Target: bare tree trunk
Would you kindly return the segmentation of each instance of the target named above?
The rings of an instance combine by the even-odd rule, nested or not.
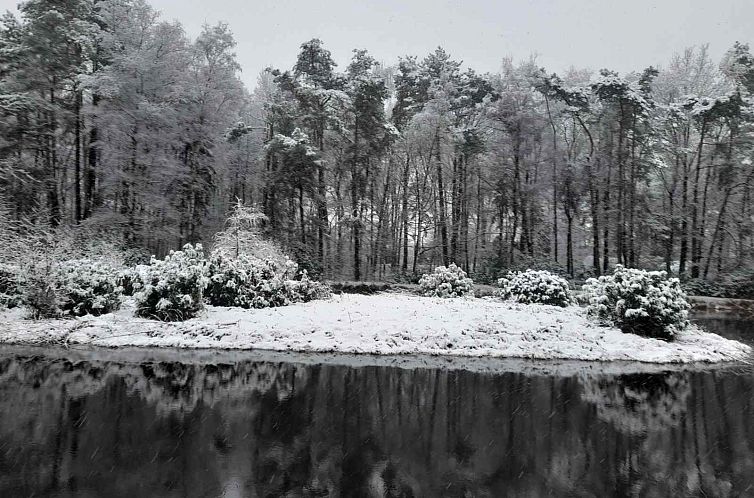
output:
[[[361,280],[361,268],[360,270],[361,258],[361,185],[362,180],[360,171],[358,171],[359,167],[358,151],[359,135],[358,120],[354,130],[354,155],[352,163],[352,189],[351,187],[352,199],[353,229],[353,268],[354,280],[358,281]]]
[[[590,208],[592,220],[592,245],[593,267],[596,275],[600,275],[601,271],[600,263],[599,216],[599,191],[595,184],[594,179],[595,172],[592,168],[592,161],[594,157],[595,146],[593,137],[583,120],[580,116],[576,115],[576,119],[589,140],[590,150],[586,163],[586,169],[589,194],[590,194]],[[598,164],[597,170],[599,170],[599,159]]]
[[[624,137],[624,107],[621,102],[620,107],[618,136],[617,155],[617,196],[616,194],[617,207],[614,218],[615,224],[615,236],[616,260],[618,264],[625,264],[625,216],[624,210],[625,192],[625,167],[623,159]],[[609,187],[606,191],[608,193]]]
[[[450,245],[450,260],[457,263],[458,257],[459,213],[459,205],[460,201],[459,192],[459,183],[460,157],[456,150],[453,157],[452,162],[451,189],[451,222]]]
[[[711,240],[703,275],[705,279],[708,277],[710,266],[714,252],[715,246],[723,228],[726,210],[732,189],[728,188],[726,191],[717,219],[716,225]]]
[[[86,168],[84,198],[84,205],[83,218],[89,218],[92,214],[95,207],[99,205],[96,195],[96,183],[98,156],[97,152],[99,136],[97,123],[93,122],[89,131],[88,158]],[[92,107],[96,116],[97,111],[97,107],[100,101],[100,96],[95,93],[92,96]],[[93,62],[93,71],[97,71],[99,68],[98,58],[96,56]]]
[[[336,215],[337,219],[336,226],[336,253],[335,262],[337,268],[342,268],[343,264],[343,222],[345,215],[344,207],[341,190],[341,175],[337,173],[336,178],[335,192],[336,198]]]
[[[373,245],[372,254],[372,259],[374,267],[377,268],[379,265],[383,255],[384,237],[384,229],[387,207],[388,193],[389,193],[392,170],[392,159],[388,165],[384,181],[385,181],[379,208],[376,235]]]
[[[681,197],[681,215],[682,219],[680,237],[681,237],[679,261],[679,275],[681,276],[685,275],[688,255],[688,195],[689,173],[689,167],[688,163],[684,158],[683,165],[682,196]]]
[[[403,170],[402,189],[401,219],[402,229],[402,245],[403,251],[402,264],[401,268],[404,273],[407,271],[408,265],[408,243],[409,245],[408,210],[409,182],[410,152],[407,149],[406,158],[406,162]]]
[[[482,176],[481,161],[477,161],[477,188],[476,211],[476,224],[474,256],[472,266],[472,271],[476,272],[477,268],[477,261],[479,257],[479,253],[484,251],[486,246],[486,223],[485,212],[483,204],[482,185]]]
[[[76,223],[79,223],[83,217],[82,203],[81,186],[81,131],[82,125],[81,120],[82,98],[82,92],[79,90],[75,90],[75,110],[74,137],[75,141],[74,152],[75,156],[74,161],[74,214]]]
[[[552,115],[548,96],[545,92],[545,103],[549,121],[552,131],[552,141],[553,145],[552,158],[552,183],[553,187],[552,196],[553,235],[553,249],[555,262],[558,263],[559,258],[558,235],[559,235],[557,209],[558,193],[557,164],[558,159],[557,138],[557,133],[554,121]]]
[[[513,191],[512,199],[513,225],[510,235],[509,256],[509,266],[513,266],[515,245],[515,239],[517,234],[520,203],[520,165],[518,141],[514,142],[514,168]],[[503,214],[501,211],[501,223]]]
[[[328,227],[329,226],[325,177],[325,164],[321,160],[317,168],[318,182],[317,187],[318,191],[317,208],[318,219],[317,228],[317,252],[319,262],[323,269],[327,267],[325,259],[325,244],[326,234],[329,232]],[[320,128],[318,137],[320,153],[324,155],[324,130]]]
[[[699,212],[698,200],[700,175],[702,163],[703,149],[703,144],[706,132],[706,122],[702,121],[695,172],[694,183],[692,198],[691,248],[691,278],[699,278],[699,266],[701,255],[701,241],[698,234]]]
[[[673,194],[668,195],[668,216],[669,220],[668,227],[668,233],[665,246],[665,269],[669,276],[671,273],[672,257],[674,246],[675,231],[674,216],[675,206]]]
[[[461,238],[463,254],[464,267],[467,271],[470,269],[469,252],[469,223],[468,200],[468,156],[464,155],[463,158],[463,165],[461,181],[461,186],[462,190],[461,197],[461,234]]]
[[[627,254],[624,254],[624,258],[630,267],[635,267],[638,262],[635,240],[635,225],[636,185],[637,181],[636,174],[637,167],[636,154],[636,147],[637,143],[636,134],[634,131],[631,141],[629,181],[628,184],[628,197],[627,201],[628,207],[628,224],[627,228],[628,234],[624,231],[624,240],[623,247]],[[636,129],[636,116],[634,113],[633,120],[633,128]]]
[[[53,78],[53,85],[50,91],[50,99],[51,109],[48,115],[48,130],[46,158],[48,175],[47,192],[47,198],[49,210],[50,224],[54,227],[59,225],[62,217],[58,189],[57,143],[56,139],[57,125],[57,119],[55,111],[56,101],[55,91],[54,89],[55,81]]]
[[[572,278],[574,275],[573,243],[573,214],[570,209],[565,209],[565,213],[567,222],[567,235],[566,258],[566,263],[568,273]]]
[[[446,208],[442,166],[441,158],[439,128],[435,134],[435,153],[438,195],[439,225],[441,240],[443,264],[449,266],[448,242],[448,238],[446,216]]]
[[[603,211],[604,216],[603,239],[603,272],[607,273],[609,269],[609,235],[610,213],[610,208],[611,168],[608,164],[605,189],[603,195]]]
[[[303,186],[299,184],[298,191],[298,205],[300,224],[300,229],[301,241],[302,245],[306,246],[306,231],[304,209],[304,199]]]

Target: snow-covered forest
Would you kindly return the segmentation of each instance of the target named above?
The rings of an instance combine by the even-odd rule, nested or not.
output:
[[[412,54],[395,61],[378,61],[360,48],[346,67],[337,67],[323,40],[303,40],[294,66],[263,70],[255,88],[245,88],[240,79],[233,35],[226,24],[208,26],[193,40],[177,22],[166,22],[143,0],[30,0],[20,5],[20,16],[5,15],[0,30],[0,234],[19,226],[103,234],[133,250],[161,256],[188,243],[210,242],[238,201],[265,213],[265,232],[315,276],[358,279],[410,278],[437,264],[456,263],[480,281],[496,277],[504,268],[550,268],[577,278],[600,275],[617,264],[668,271],[684,278],[713,278],[754,267],[754,113],[754,58],[747,44],[735,43],[721,60],[712,60],[704,44],[686,49],[660,67],[640,67],[630,74],[574,68],[556,76],[532,60],[503,60],[498,74],[481,74],[462,64],[463,54],[450,54],[440,48],[429,54]]]

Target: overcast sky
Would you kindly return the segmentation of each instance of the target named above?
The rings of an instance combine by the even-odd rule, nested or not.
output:
[[[571,66],[597,69],[605,67],[623,72],[641,69],[649,65],[663,65],[672,54],[688,46],[709,43],[711,55],[717,59],[736,41],[754,42],[754,0],[436,0],[319,0],[150,0],[166,19],[178,19],[193,37],[204,23],[228,22],[238,42],[237,53],[246,84],[253,87],[258,73],[267,66],[289,68],[294,62],[300,43],[314,37],[321,38],[341,68],[346,65],[354,48],[366,48],[380,61],[391,64],[400,56],[410,54],[423,56],[440,44],[455,58],[481,72],[496,71],[504,57],[525,58],[534,52],[540,64],[550,71],[561,71]],[[0,0],[0,10],[14,9],[19,0]]]

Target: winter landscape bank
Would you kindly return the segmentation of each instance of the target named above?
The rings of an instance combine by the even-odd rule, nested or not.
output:
[[[495,299],[446,299],[393,294],[367,296],[342,294],[328,299],[276,308],[256,309],[225,308],[209,306],[197,317],[186,321],[168,323],[134,317],[133,304],[128,302],[116,313],[70,319],[25,320],[21,310],[10,310],[0,313],[0,342],[14,344],[82,344],[108,347],[137,346],[266,350],[308,352],[333,352],[389,355],[410,354],[449,355],[473,357],[512,357],[538,359],[619,360],[659,363],[713,362],[744,359],[751,354],[750,347],[691,326],[678,334],[672,342],[623,333],[618,328],[601,326],[586,317],[586,310],[575,306],[528,305]]]

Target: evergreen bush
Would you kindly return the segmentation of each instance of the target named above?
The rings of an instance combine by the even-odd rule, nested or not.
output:
[[[530,305],[534,303],[565,307],[573,302],[572,297],[567,280],[545,270],[528,270],[517,272],[509,272],[506,277],[498,280],[499,292],[502,298]]]
[[[461,297],[469,295],[473,295],[473,280],[467,276],[466,272],[452,262],[448,267],[442,266],[436,267],[432,273],[424,274],[419,281],[419,285],[423,295],[430,297],[441,297],[446,298]]]
[[[209,282],[205,295],[208,303],[215,306],[233,306],[245,308],[261,308],[283,306],[297,302],[302,302],[329,297],[330,289],[325,285],[310,279],[305,269],[299,273],[297,264],[289,260],[283,266],[272,260],[263,261],[243,255],[233,258],[216,251],[210,259],[208,267]]]
[[[617,326],[624,332],[667,340],[671,340],[677,333],[688,326],[688,311],[690,306],[682,289],[679,280],[674,278],[668,279],[666,272],[630,269],[617,265],[612,275],[589,279],[583,288],[585,299],[588,303],[589,314],[605,322]]]
[[[202,246],[187,244],[179,251],[172,251],[162,260],[152,259],[149,266],[137,267],[137,271],[133,273],[133,282],[134,296],[137,305],[136,314],[143,317],[165,321],[181,321],[194,317],[202,308],[203,292],[210,280],[206,277],[206,261],[202,252]]]
[[[59,307],[62,314],[72,316],[81,316],[89,314],[97,316],[115,311],[120,307],[122,289],[118,282],[118,270],[106,262],[89,259],[79,259],[62,262],[56,271],[55,286]]]

